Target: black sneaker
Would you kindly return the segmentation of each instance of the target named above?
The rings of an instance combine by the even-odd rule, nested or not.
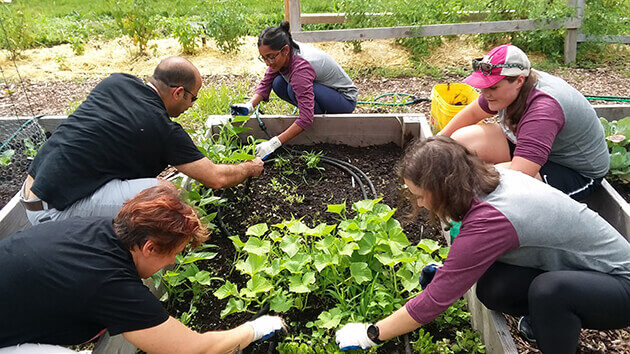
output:
[[[517,328],[521,336],[524,339],[531,343],[536,343],[536,341],[533,330],[532,325],[531,325],[529,316],[524,316],[519,319],[518,323]]]

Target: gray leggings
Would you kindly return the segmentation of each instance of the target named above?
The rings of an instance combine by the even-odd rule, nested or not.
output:
[[[28,218],[32,225],[39,224],[48,221],[62,220],[74,217],[101,216],[106,217],[114,217],[121,208],[124,202],[132,198],[138,193],[143,190],[158,185],[158,178],[141,178],[143,179],[123,180],[116,179],[110,181],[98,189],[92,194],[84,198],[77,201],[67,208],[61,211],[51,207],[40,211],[26,211]],[[21,190],[21,197],[24,198],[24,190]],[[47,203],[43,203],[47,208]]]
[[[545,272],[541,270],[495,262],[477,282],[477,296],[482,303],[490,309],[517,316],[529,315],[539,349],[544,353],[576,353],[580,328],[585,328],[601,330],[622,328],[630,325],[630,280],[624,277],[593,271],[569,270]]]

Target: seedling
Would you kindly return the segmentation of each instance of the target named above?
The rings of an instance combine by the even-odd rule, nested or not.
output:
[[[12,159],[15,153],[15,150],[11,149],[10,149],[3,151],[0,155],[0,167],[5,167],[11,164],[12,163]]]

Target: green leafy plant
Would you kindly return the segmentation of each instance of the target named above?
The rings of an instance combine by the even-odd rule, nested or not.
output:
[[[625,183],[630,182],[630,153],[628,149],[630,142],[630,117],[626,117],[618,121],[609,122],[604,118],[599,118],[604,128],[605,135],[610,154],[610,167],[609,174]]]
[[[434,354],[437,350],[437,344],[433,341],[433,337],[422,328],[417,331],[418,339],[412,343],[412,347],[416,353],[425,354]]]
[[[26,137],[23,141],[25,148],[23,151],[24,155],[26,155],[29,160],[33,160],[35,157],[38,151],[40,146],[36,146],[34,142],[30,139]]]
[[[169,31],[178,41],[182,48],[183,53],[188,54],[194,54],[197,48],[200,44],[200,37],[203,33],[203,28],[196,24],[191,22],[188,18],[179,18],[164,19],[164,23]]]
[[[225,1],[227,0],[208,0],[207,4],[207,8],[213,10],[207,16],[205,30],[208,35],[214,38],[219,49],[225,53],[233,53],[238,51],[243,44],[242,37],[247,35],[247,30],[244,25],[247,20],[246,16],[247,8],[241,1],[235,0]]]
[[[321,156],[324,155],[322,151],[318,152],[305,152],[304,154],[300,155],[300,158],[305,162],[308,169],[314,169],[322,171],[325,169],[323,167],[319,166]]]
[[[460,299],[454,303],[445,311],[436,318],[433,322],[439,329],[444,330],[451,328],[456,328],[470,323],[470,313],[465,309],[466,304],[464,300]]]
[[[111,7],[113,16],[117,25],[123,34],[128,35],[137,47],[136,55],[141,55],[145,54],[148,47],[148,42],[157,36],[157,29],[158,23],[154,9],[156,0],[108,0],[108,3]]]
[[[11,60],[15,60],[22,56],[24,50],[30,48],[35,45],[33,30],[34,25],[32,15],[27,15],[23,10],[7,5],[0,5],[0,21],[2,25],[2,37],[4,37],[0,44],[2,48],[9,51]]]
[[[352,212],[357,215],[353,218],[346,218],[346,204],[329,205],[327,210],[340,216],[341,220],[338,224],[330,225],[323,223],[311,228],[297,219],[286,220],[272,226],[262,223],[250,226],[245,235],[250,237],[245,241],[236,236],[230,237],[239,254],[235,267],[240,273],[249,277],[247,284],[239,289],[238,285],[228,281],[214,293],[218,299],[228,299],[228,303],[221,313],[222,317],[235,313],[249,311],[268,303],[272,311],[284,313],[292,309],[303,310],[310,307],[308,299],[314,297],[329,306],[321,312],[316,320],[306,323],[305,327],[311,329],[311,343],[318,347],[325,346],[325,339],[333,329],[346,322],[353,321],[374,321],[402,306],[407,299],[418,292],[418,277],[423,266],[428,263],[438,261],[432,255],[441,259],[440,246],[434,241],[424,240],[418,245],[411,245],[404,234],[399,222],[392,218],[395,210],[375,199],[357,202],[352,205]]]
[[[11,164],[12,163],[12,159],[15,153],[15,150],[11,149],[7,149],[0,154],[0,167],[5,167]]]

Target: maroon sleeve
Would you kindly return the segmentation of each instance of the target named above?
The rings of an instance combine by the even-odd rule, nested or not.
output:
[[[497,111],[493,111],[489,108],[487,98],[486,100],[484,96],[480,95],[477,99],[478,103],[481,108],[481,109],[490,114],[497,114]]]
[[[272,89],[272,85],[274,80],[279,74],[279,72],[274,72],[271,68],[267,68],[264,76],[254,93],[262,96],[266,101],[269,97],[270,93]]]
[[[552,97],[539,90],[534,89],[529,95],[527,105],[522,117],[518,124],[516,134],[517,144],[514,152],[514,156],[518,156],[543,166],[546,162],[554,141],[556,137],[563,127],[565,122],[565,117],[562,109],[558,102]]]
[[[466,292],[485,272],[495,261],[499,256],[519,246],[518,238],[515,229],[505,215],[488,203],[481,202],[475,198],[472,207],[464,218],[459,234],[453,243],[443,266],[437,271],[434,279],[419,295],[404,304],[408,312],[415,321],[421,324],[426,324],[433,320]]]
[[[295,122],[299,126],[305,130],[309,128],[313,122],[314,106],[314,100],[313,83],[316,78],[316,72],[308,61],[300,57],[294,56],[291,65],[291,71],[290,82],[296,97],[298,103],[299,115]]]

